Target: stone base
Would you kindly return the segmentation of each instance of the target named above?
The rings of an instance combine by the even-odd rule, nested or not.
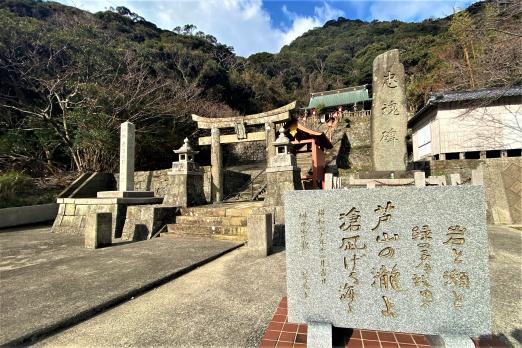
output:
[[[152,238],[159,231],[168,224],[176,223],[176,215],[179,210],[179,208],[173,206],[155,205],[139,205],[137,206],[128,206],[122,234],[122,239],[126,240],[135,241],[146,240]]]
[[[277,167],[273,168],[267,168],[266,172],[267,178],[267,193],[265,199],[269,205],[280,206],[284,206],[284,201],[283,197],[286,192],[303,189],[302,188],[300,169],[295,167]]]
[[[103,191],[97,193],[97,198],[145,198],[154,197],[154,192],[152,191]]]
[[[163,198],[154,197],[132,198],[61,198],[56,200],[59,205],[58,213],[52,228],[52,233],[60,233],[78,235],[84,235],[86,220],[88,214],[97,213],[112,213],[113,238],[120,238],[123,228],[126,216],[127,206],[138,205],[158,204],[162,203]]]

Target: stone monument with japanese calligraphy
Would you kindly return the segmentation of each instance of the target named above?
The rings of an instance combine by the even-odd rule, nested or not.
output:
[[[482,186],[449,186],[445,187],[407,187],[314,191],[290,191],[285,196],[286,248],[287,268],[288,322],[309,324],[309,346],[331,346],[331,341],[325,340],[331,326],[440,335],[448,347],[453,346],[465,347],[473,342],[468,338],[491,333],[490,306],[490,284],[488,266],[488,241],[486,223],[485,193]]]
[[[372,158],[373,170],[378,171],[404,171],[406,168],[407,152],[405,139],[407,134],[407,113],[406,104],[404,67],[399,60],[399,50],[395,49],[386,52],[376,57],[373,62],[373,97],[372,106],[371,129]]]

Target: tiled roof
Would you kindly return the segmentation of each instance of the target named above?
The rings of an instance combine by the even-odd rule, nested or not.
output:
[[[435,106],[439,104],[453,102],[473,101],[499,99],[497,98],[505,97],[522,96],[522,86],[513,86],[509,87],[505,87],[481,89],[472,91],[450,92],[432,93],[426,105],[413,116],[408,122],[408,126],[410,126],[421,118],[428,111]]]
[[[310,109],[315,108],[319,106],[330,107],[352,104],[371,100],[366,84],[362,86],[359,86],[346,88],[335,90],[313,93],[311,95],[310,99],[309,104],[305,109]]]
[[[436,93],[431,95],[428,104],[431,100],[434,103],[442,103],[460,101],[466,101],[486,99],[514,96],[522,96],[522,86],[515,86],[511,87],[492,88],[469,91],[456,92]]]

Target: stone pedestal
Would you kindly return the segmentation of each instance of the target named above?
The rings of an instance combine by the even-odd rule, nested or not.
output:
[[[194,156],[199,151],[194,151],[190,145],[188,139],[184,139],[184,145],[174,152],[179,155],[179,161],[172,163],[172,171],[168,173],[169,177],[169,191],[165,197],[164,204],[173,206],[184,207],[205,204],[206,202],[203,179],[204,174],[194,160]]]
[[[56,200],[59,205],[58,214],[54,222],[52,229],[52,233],[61,233],[75,235],[84,235],[88,215],[94,213],[112,213],[113,238],[120,238],[122,233],[126,217],[127,207],[135,205],[162,204],[163,198],[155,197],[112,197],[110,198],[60,198]],[[111,192],[120,192],[118,191],[108,191]]]
[[[150,239],[156,235],[166,224],[175,223],[175,219],[178,207],[159,205],[139,205],[137,206],[131,206],[127,208],[125,223],[123,228],[122,239],[132,241],[138,241]]]

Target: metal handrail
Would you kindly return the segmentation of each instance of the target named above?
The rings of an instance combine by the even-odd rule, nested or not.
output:
[[[228,196],[223,199],[225,201],[231,198],[239,196],[242,192],[244,192],[250,185],[251,191],[251,198],[252,200],[254,195],[253,188],[253,184],[257,178],[267,171],[265,166],[253,179],[252,179],[243,186],[236,192],[228,195]]]

